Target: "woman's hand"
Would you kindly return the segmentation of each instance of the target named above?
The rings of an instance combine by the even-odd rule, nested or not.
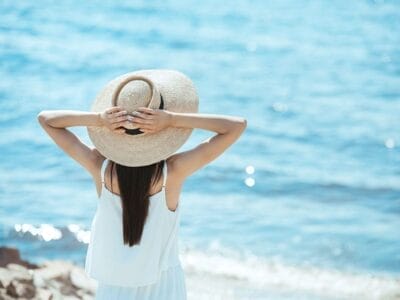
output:
[[[137,127],[137,125],[135,125],[131,122],[127,111],[122,108],[117,106],[114,106],[109,108],[98,114],[102,125],[106,127],[113,132],[119,134],[125,133],[125,129],[133,129]]]
[[[127,117],[132,121],[135,126],[138,126],[141,131],[145,133],[155,133],[164,129],[171,125],[172,115],[171,113],[165,110],[159,109],[153,109],[145,107],[140,107],[134,113],[135,117]]]

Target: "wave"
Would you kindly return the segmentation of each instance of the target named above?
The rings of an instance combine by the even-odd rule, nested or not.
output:
[[[182,264],[189,278],[193,276],[203,278],[204,284],[208,286],[219,286],[215,283],[220,281],[221,292],[226,292],[227,287],[233,289],[234,294],[235,286],[246,284],[255,294],[262,295],[270,300],[271,294],[276,299],[323,299],[399,299],[400,291],[400,279],[387,275],[356,273],[325,269],[309,266],[295,266],[259,257],[251,254],[241,255],[230,250],[219,247],[204,251],[187,248],[183,251],[181,258]],[[213,290],[214,295],[218,291]]]

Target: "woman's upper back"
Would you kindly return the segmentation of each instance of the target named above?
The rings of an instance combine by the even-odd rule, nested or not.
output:
[[[179,204],[179,201],[181,189],[181,184],[175,180],[174,182],[173,174],[171,177],[172,172],[170,170],[170,164],[168,160],[164,160],[164,164],[163,173],[159,180],[150,188],[150,198],[164,192],[165,203],[168,210],[175,212]],[[114,196],[120,198],[120,193],[118,185],[118,180],[116,170],[116,168],[111,166],[112,162],[105,158],[102,164],[101,171],[102,178],[101,179],[102,183],[101,192],[102,194],[104,190]],[[111,178],[111,170],[113,174]]]

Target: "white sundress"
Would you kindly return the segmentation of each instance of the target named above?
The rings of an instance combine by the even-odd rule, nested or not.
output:
[[[95,299],[100,300],[134,299],[147,300],[186,300],[186,289],[184,272],[179,258],[178,243],[178,237],[180,218],[180,203],[174,212],[167,207],[165,193],[165,186],[167,175],[167,164],[164,159],[163,176],[163,189],[149,198],[149,212],[144,227],[140,243],[131,247],[123,244],[121,198],[107,189],[104,183],[104,173],[108,159],[105,159],[101,169],[102,187],[96,211],[91,226],[90,240],[87,251],[85,263],[85,272],[91,278],[95,279],[98,283]]]

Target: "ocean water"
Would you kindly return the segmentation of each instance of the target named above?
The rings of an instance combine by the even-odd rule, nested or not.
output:
[[[96,190],[89,174],[55,145],[39,126],[35,116],[42,110],[54,109],[88,110],[96,94],[106,82],[123,73],[139,69],[163,68],[180,70],[192,78],[200,95],[200,112],[244,116],[249,125],[240,139],[220,157],[187,180],[181,196],[182,213],[180,236],[181,259],[187,274],[190,299],[399,299],[400,289],[400,1],[231,1],[226,3],[211,1],[119,1],[85,2],[72,0],[57,2],[2,1],[0,5],[0,245],[15,246],[21,249],[22,257],[37,262],[52,258],[69,259],[83,266],[89,235],[90,223],[96,208]],[[213,134],[202,130],[196,130],[181,150],[189,149]],[[90,144],[85,128],[73,127],[71,131]]]

